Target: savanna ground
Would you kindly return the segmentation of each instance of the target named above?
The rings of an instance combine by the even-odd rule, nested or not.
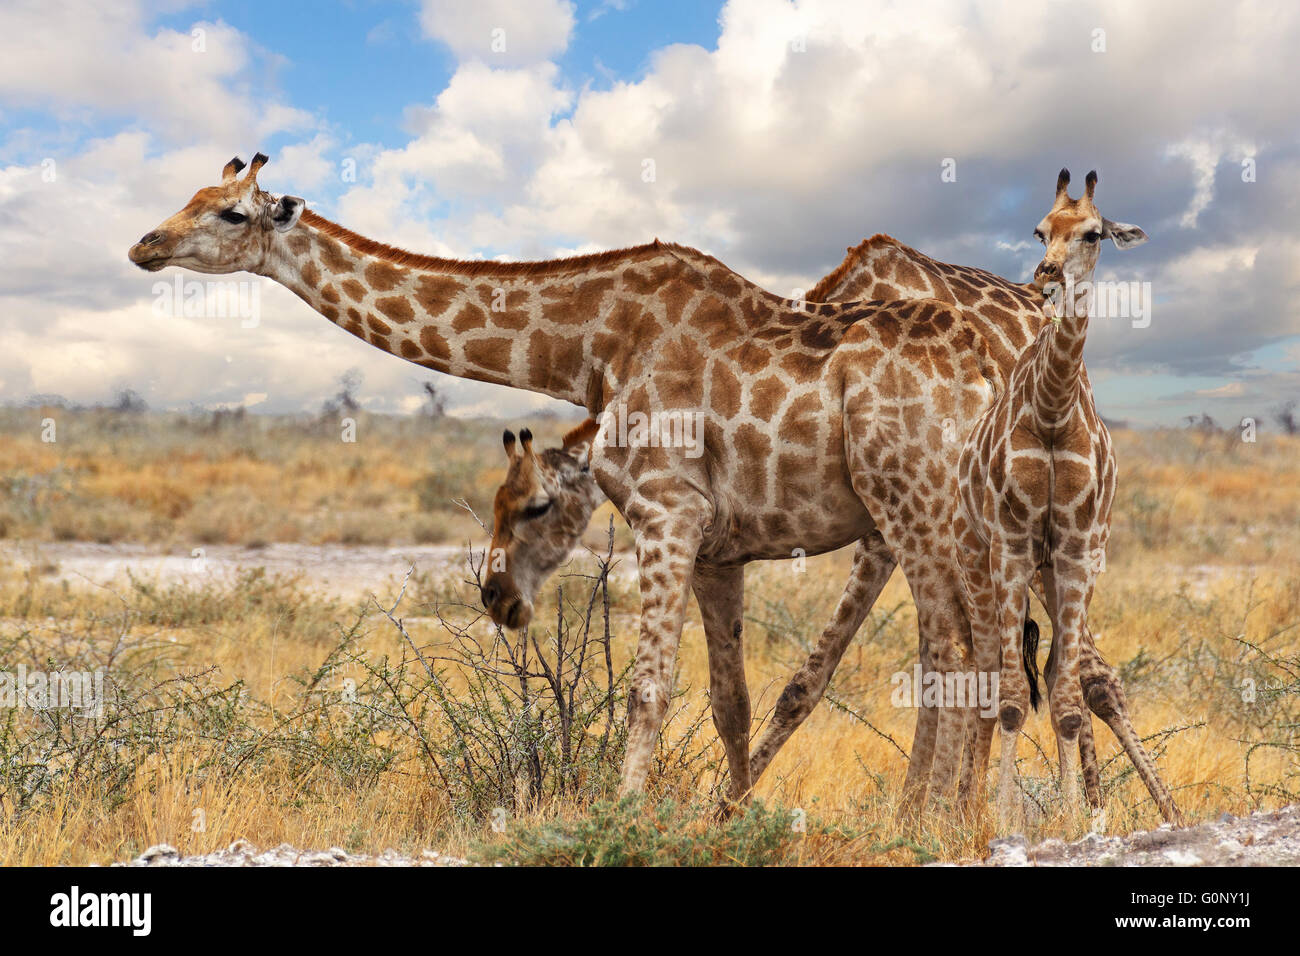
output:
[[[755,808],[722,824],[714,819],[725,765],[708,716],[705,644],[695,611],[683,637],[675,699],[645,802],[614,802],[638,609],[628,530],[603,507],[590,526],[587,545],[543,593],[528,642],[499,634],[479,615],[465,543],[481,548],[485,536],[458,498],[483,516],[504,463],[498,423],[432,417],[382,418],[356,413],[355,442],[342,441],[340,412],[294,418],[218,413],[164,414],[123,409],[0,409],[0,671],[103,671],[106,701],[99,716],[13,705],[0,708],[0,864],[81,864],[127,860],[155,843],[203,854],[238,841],[373,854],[431,849],[483,861],[575,863],[773,863],[905,864],[986,856],[990,821],[898,831],[893,820],[915,713],[891,704],[891,674],[911,671],[916,655],[915,613],[902,576],[896,573],[838,671],[830,693],[760,781]],[[1273,808],[1300,800],[1300,440],[1262,432],[1256,442],[1208,427],[1115,433],[1121,473],[1111,548],[1090,617],[1104,656],[1120,669],[1138,728],[1190,821]],[[756,731],[829,615],[848,571],[848,553],[748,568],[746,649]],[[1030,839],[1079,834],[1060,814],[1050,722],[1032,716],[1019,752]],[[1112,834],[1155,826],[1160,817],[1106,727],[1094,721]],[[565,423],[532,421],[541,442],[557,439]]]

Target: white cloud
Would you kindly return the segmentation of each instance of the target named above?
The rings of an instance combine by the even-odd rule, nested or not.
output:
[[[445,43],[459,60],[482,60],[506,66],[529,64],[547,60],[564,51],[574,26],[574,5],[568,0],[423,0],[420,16],[421,26],[428,37]]]
[[[218,141],[258,143],[273,131],[310,126],[310,115],[254,90],[251,82],[258,53],[244,34],[221,22],[196,22],[188,33],[169,29],[148,30],[144,3],[128,1],[92,5],[71,0],[9,0],[0,7],[0,35],[10,39],[0,60],[0,103],[12,106],[48,108],[57,118],[83,120],[88,110],[98,117],[119,117],[128,122],[134,117],[147,116],[152,130],[170,142]]]
[[[1300,119],[1294,97],[1264,93],[1290,88],[1290,54],[1300,43],[1300,9],[1276,2],[1227,16],[1206,2],[1024,4],[995,0],[976,11],[954,0],[873,6],[847,0],[734,0],[723,9],[717,48],[676,44],[653,52],[643,77],[573,89],[551,61],[566,49],[575,27],[570,3],[427,2],[418,13],[425,34],[448,45],[460,63],[436,99],[408,106],[409,141],[395,148],[349,145],[360,179],[330,206],[335,219],[376,238],[438,255],[539,257],[665,238],[697,245],[775,291],[809,286],[863,236],[885,230],[941,258],[978,264],[1020,279],[1038,250],[1026,237],[1048,203],[1058,167],[1101,170],[1099,202],[1108,216],[1144,225],[1153,242],[1123,256],[1108,246],[1101,267],[1123,278],[1152,279],[1159,301],[1149,330],[1098,327],[1088,355],[1101,381],[1109,368],[1214,366],[1295,330],[1300,253],[1288,216],[1300,195]],[[0,104],[46,105],[57,115],[123,116],[122,131],[59,157],[56,188],[45,190],[34,167],[0,169],[0,286],[15,310],[0,330],[40,323],[61,339],[93,333],[95,309],[109,332],[147,303],[140,277],[124,262],[124,247],[213,178],[231,142],[256,143],[265,127],[302,132],[262,176],[269,189],[333,193],[336,142],[309,115],[246,83],[249,63],[266,54],[226,25],[209,23],[207,60],[190,51],[188,34],[151,30],[137,6],[120,13],[22,3],[0,12],[0,30],[33,38],[16,60],[0,62]],[[150,327],[155,339],[104,333],[99,375],[154,376],[156,399],[237,400],[265,390],[265,408],[322,395],[349,364],[364,368],[367,392],[403,408],[427,373],[361,345],[287,296],[276,306],[267,294],[268,323],[254,336],[214,339],[167,327]],[[534,396],[441,378],[455,407],[497,412],[541,408]],[[0,362],[8,396],[62,379],[52,346],[25,367],[10,348]],[[1247,154],[1260,158],[1259,182],[1243,186],[1235,163]],[[161,354],[186,356],[174,381],[151,369]],[[1107,30],[1107,53],[1090,51],[1096,26]],[[941,162],[956,159],[957,182],[940,181]],[[506,52],[491,53],[492,29],[505,29]],[[184,144],[157,156],[158,142]],[[39,353],[44,339],[21,339]]]

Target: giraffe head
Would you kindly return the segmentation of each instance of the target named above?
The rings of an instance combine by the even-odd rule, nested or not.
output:
[[[182,209],[145,235],[128,252],[129,259],[139,267],[152,272],[172,264],[202,273],[219,274],[257,270],[278,234],[294,228],[305,206],[304,199],[288,196],[272,196],[257,185],[257,173],[268,160],[266,155],[257,153],[241,179],[238,175],[246,166],[237,156],[224,166],[221,184],[200,189]]]
[[[1082,281],[1090,277],[1097,263],[1102,239],[1110,238],[1121,251],[1144,242],[1149,238],[1142,229],[1134,225],[1112,221],[1100,215],[1094,203],[1094,194],[1098,179],[1095,170],[1087,173],[1085,194],[1077,199],[1071,199],[1067,192],[1070,176],[1068,169],[1062,169],[1058,176],[1053,207],[1035,229],[1034,235],[1045,247],[1045,253],[1034,274],[1034,284],[1041,290],[1050,283],[1061,283],[1069,275],[1073,281]]]
[[[534,597],[543,582],[565,560],[579,540],[602,496],[589,469],[591,448],[599,424],[590,419],[566,434],[560,447],[537,452],[533,448],[530,430],[521,431],[518,449],[513,432],[505,431],[503,441],[509,464],[506,479],[495,494],[493,531],[488,560],[488,575],[480,591],[484,606],[494,623],[514,629],[526,627],[532,618]]]

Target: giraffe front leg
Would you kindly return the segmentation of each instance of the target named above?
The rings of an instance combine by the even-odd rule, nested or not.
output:
[[[637,528],[638,568],[642,602],[640,632],[629,697],[627,746],[622,771],[620,796],[643,792],[654,750],[667,710],[672,690],[673,674],[703,523],[671,522],[662,518]]]
[[[1091,720],[1085,709],[1079,735],[1079,754],[1084,782],[1084,791],[1088,804],[1097,811],[1105,810],[1105,797],[1101,788],[1099,769]],[[1080,650],[1080,682],[1084,700],[1091,704],[1089,693],[1089,674],[1096,672],[1091,662],[1100,662],[1102,669],[1106,667],[1094,646],[1085,624],[1083,631],[1083,640]],[[1032,585],[1034,593],[1045,609],[1048,605],[1041,577],[1039,573],[1034,579]],[[1049,654],[1048,668],[1054,673],[1055,661]]]
[[[987,635],[982,639],[987,642],[996,639],[999,652],[998,686],[999,690],[998,719],[1001,730],[1001,744],[998,801],[998,825],[1001,832],[1009,832],[1019,825],[1021,814],[1017,782],[1016,751],[1019,736],[1030,707],[1030,691],[1027,677],[1022,669],[1025,603],[1033,570],[1028,539],[1011,542],[996,536],[989,549],[988,575],[991,586],[991,599],[980,604],[986,626],[993,628],[996,636]]]
[[[1076,819],[1082,810],[1079,785],[1080,757],[1079,740],[1082,724],[1086,715],[1079,670],[1083,628],[1086,616],[1087,598],[1092,589],[1092,577],[1088,564],[1058,552],[1051,567],[1043,569],[1043,577],[1053,624],[1053,647],[1046,675],[1050,714],[1057,740],[1062,792],[1066,813]]]
[[[712,568],[696,562],[693,587],[700,610],[707,643],[710,681],[710,697],[713,720],[725,750],[730,777],[726,801],[733,806],[749,799],[752,784],[749,751],[751,711],[743,657],[743,608],[744,580],[743,567]]]
[[[750,770],[756,782],[779,750],[820,701],[839,662],[897,565],[878,531],[859,541],[856,547],[850,576],[833,616],[807,660],[790,680],[779,697],[772,717],[750,758]]]

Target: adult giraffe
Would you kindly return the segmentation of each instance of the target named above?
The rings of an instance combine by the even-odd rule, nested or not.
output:
[[[917,604],[933,671],[954,676],[966,669],[970,630],[951,584],[957,574],[951,546],[933,547],[927,503],[954,497],[957,442],[944,440],[946,427],[964,435],[993,397],[996,366],[983,339],[952,305],[928,300],[802,306],[764,291],[709,257],[687,247],[660,243],[545,262],[465,261],[417,255],[375,242],[305,210],[304,200],[263,192],[255,177],[268,158],[259,152],[243,178],[238,158],[225,165],[220,185],[207,187],[129,250],[130,261],[151,272],[172,264],[212,275],[246,271],[279,281],[325,317],[377,347],[438,372],[532,390],[600,412],[703,414],[702,455],[688,456],[683,448],[599,445],[592,453],[591,473],[634,530],[643,605],[621,790],[642,790],[665,711],[688,594],[693,590],[700,605],[708,648],[714,717],[728,757],[732,799],[750,791],[748,690],[742,677],[743,565],[752,560],[821,553],[864,539],[884,542],[903,568]],[[948,708],[938,714],[934,763],[954,772],[959,760],[966,712]]]

